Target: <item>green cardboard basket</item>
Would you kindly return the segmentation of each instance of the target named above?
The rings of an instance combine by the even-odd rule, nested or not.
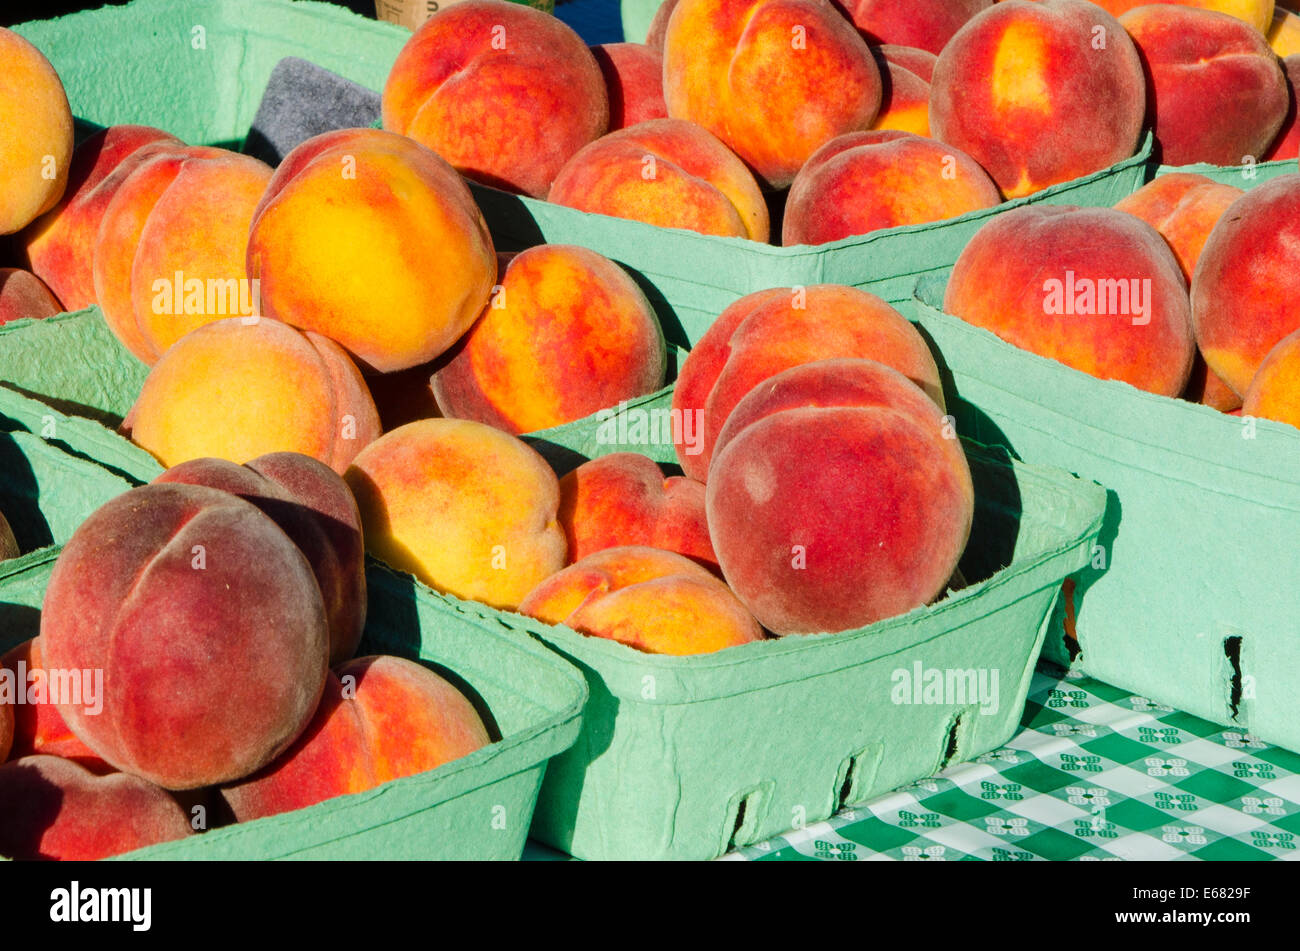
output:
[[[1300,562],[1286,556],[1300,533],[1300,432],[1285,424],[1234,418],[1203,406],[1147,393],[1121,382],[1101,380],[1007,344],[991,333],[942,312],[945,278],[922,280],[915,297],[916,319],[935,344],[959,431],[984,443],[1008,447],[1017,457],[1065,469],[1109,487],[1106,517],[1090,566],[1079,575],[1074,598],[1077,641],[1065,637],[1064,605],[1057,610],[1044,655],[1074,665],[1092,676],[1217,723],[1241,727],[1272,744],[1300,750],[1300,703],[1296,698],[1300,665],[1300,624],[1294,620],[1290,595],[1300,587]]]

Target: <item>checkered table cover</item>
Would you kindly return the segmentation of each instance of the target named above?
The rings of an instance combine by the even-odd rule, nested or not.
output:
[[[1300,859],[1300,755],[1266,745],[1247,733],[1220,726],[1078,674],[1054,675],[1036,673],[1020,730],[1005,747],[818,823],[728,855],[725,859],[782,860],[1026,861],[1031,860],[1249,860]]]

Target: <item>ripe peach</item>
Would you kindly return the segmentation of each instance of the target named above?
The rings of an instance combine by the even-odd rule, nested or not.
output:
[[[320,699],[328,666],[329,632],[322,595],[305,556],[273,521],[255,507],[230,493],[195,485],[153,484],[130,490],[101,507],[77,529],[54,564],[43,606],[40,629],[42,656],[48,670],[102,671],[102,710],[62,697],[57,709],[77,737],[111,765],[171,789],[191,789],[240,779],[260,769],[284,751],[306,727]]]
[[[1275,0],[1097,0],[1098,5],[1114,16],[1118,17],[1137,7],[1160,4],[1171,4],[1186,7],[1219,12],[1233,16],[1242,21],[1249,24],[1262,33],[1268,32],[1275,10]]]
[[[608,638],[649,653],[682,655],[706,653],[763,639],[759,625],[731,591],[711,572],[682,555],[638,545],[604,549],[592,554],[544,581],[523,600],[518,611],[551,624],[564,624],[583,634]]]
[[[577,152],[557,175],[548,200],[589,212],[633,219],[665,227],[683,228],[706,234],[741,237],[767,242],[770,228],[768,206],[757,183],[742,161],[715,137],[696,124],[679,119],[657,119],[607,135]]]
[[[971,475],[960,444],[948,434],[942,412],[921,389],[892,368],[872,360],[840,359],[806,363],[773,376],[739,402],[718,437],[707,483],[708,522],[725,579],[762,624],[777,635],[844,631],[909,611],[941,595],[954,574],[970,533],[974,503]]]
[[[1216,374],[1210,370],[1198,350],[1194,362],[1192,372],[1182,398],[1188,401],[1202,404],[1225,413],[1240,409],[1242,402],[1242,397],[1236,393]]]
[[[871,48],[878,61],[881,55],[891,63],[901,67],[912,73],[929,85],[933,80],[933,73],[938,61],[937,55],[921,49],[891,44],[882,44]]]
[[[11,757],[16,758],[41,754],[55,756],[75,761],[92,772],[101,774],[114,771],[112,767],[74,735],[59,712],[50,695],[48,674],[45,669],[40,646],[40,637],[21,643],[0,658],[0,668],[9,670],[17,689],[22,690],[25,698],[37,701],[17,703],[10,707],[13,727]],[[0,754],[0,763],[6,758]]]
[[[891,58],[890,50],[907,50],[903,47],[878,46],[870,48],[882,78],[882,102],[880,110],[872,124],[871,129],[898,130],[926,137],[930,135],[929,116],[930,81],[907,67],[900,58]],[[911,53],[934,57],[918,49]]]
[[[380,434],[378,415],[360,373],[337,344],[315,333],[302,333],[276,320],[232,318],[200,327],[173,346],[152,369],[122,428],[127,435],[168,467],[196,458],[217,457],[241,464],[269,452],[292,451],[312,456],[341,473],[360,449]]]
[[[16,233],[55,205],[65,190],[73,147],[73,121],[68,100],[60,78],[44,55],[24,37],[0,27],[0,184],[0,235]]]
[[[686,476],[705,482],[716,438],[733,409],[750,390],[777,373],[803,363],[843,356],[875,359],[893,366],[916,383],[942,407],[943,395],[937,367],[924,339],[911,323],[881,299],[864,291],[837,285],[821,285],[805,288],[777,288],[745,296],[726,309],[689,353],[680,370],[671,405],[674,413],[691,414],[698,440],[693,447],[681,438],[676,451]]]
[[[1241,410],[1243,415],[1259,417],[1287,423],[1300,429],[1300,329],[1281,339],[1269,352],[1256,373],[1245,395]]]
[[[662,56],[665,37],[669,20],[676,7],[678,0],[664,0],[659,5],[653,17],[647,32],[646,45],[657,52]]]
[[[738,154],[766,187],[784,188],[815,149],[838,135],[869,128],[881,106],[881,76],[866,45],[851,24],[825,0],[680,0],[668,23],[664,44],[665,92],[669,115],[698,123]]]
[[[1279,58],[1283,58],[1300,53],[1300,16],[1279,7],[1274,12],[1273,19],[1266,34],[1270,47]]]
[[[576,151],[608,131],[609,104],[602,73],[592,53],[572,29],[551,15],[502,0],[463,0],[434,14],[417,30],[398,55],[383,91],[383,125],[386,130],[406,135],[431,148],[468,178],[495,187],[543,199],[557,172]]]
[[[1188,173],[1170,173],[1158,177],[1115,205],[1115,209],[1134,215],[1154,227],[1165,239],[1173,251],[1186,280],[1190,283],[1204,245],[1215,225],[1230,205],[1244,193],[1241,189],[1214,181],[1205,176]]]
[[[299,145],[282,161],[255,213],[248,245],[248,276],[259,280],[264,315],[334,339],[364,366],[387,373],[427,363],[441,355],[468,329],[487,302],[497,273],[494,249],[483,218],[463,180],[443,159],[408,138],[374,129],[348,129],[322,134]]]
[[[42,319],[60,313],[63,308],[42,281],[28,271],[12,268],[0,268],[0,325],[22,319]]]
[[[498,608],[513,609],[530,589],[565,565],[565,540],[557,519],[559,492],[557,478],[539,454],[518,439],[495,428],[467,420],[433,419],[410,423],[382,436],[359,454],[345,476],[358,502],[368,551],[399,570],[408,571],[429,586],[460,598],[477,600]]]
[[[1276,137],[1262,158],[1266,161],[1292,159],[1300,158],[1300,126],[1297,122],[1297,100],[1296,91],[1300,86],[1300,53],[1285,56],[1281,63],[1288,91],[1289,105],[1287,113]]]
[[[870,131],[852,133],[833,139],[813,154],[794,180],[785,206],[783,245],[820,244],[891,227],[935,221],[994,206],[1002,202],[998,187],[974,159],[957,149],[928,138],[902,131]]]
[[[870,44],[894,44],[919,48],[938,55],[957,31],[974,16],[991,7],[995,0],[839,0],[838,4]]]
[[[661,328],[645,295],[617,264],[592,251],[572,245],[540,245],[513,256],[505,270],[499,293],[433,377],[433,390],[442,413],[448,417],[476,420],[517,435],[570,422],[661,388],[665,376],[666,350]]]
[[[1118,21],[1085,0],[1004,0],[974,17],[943,50],[932,79],[930,121],[933,136],[968,153],[991,175],[1008,198],[1022,197],[1052,185],[1099,171],[1135,153],[1145,114],[1145,82],[1137,49]]]
[[[591,47],[605,81],[610,113],[609,131],[616,131],[648,120],[668,117],[663,92],[662,53],[643,44],[625,42],[599,45]]]

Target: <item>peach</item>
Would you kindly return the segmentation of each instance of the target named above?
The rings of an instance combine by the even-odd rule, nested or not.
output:
[[[42,656],[39,637],[21,643],[0,658],[0,667],[9,671],[17,690],[22,691],[25,702],[16,703],[10,708],[13,728],[11,754],[13,758],[42,754],[73,760],[93,772],[99,774],[115,771],[112,767],[74,735],[59,712],[50,694],[49,683]]]
[[[58,204],[23,232],[24,251],[31,270],[46,283],[68,311],[80,310],[95,304],[93,262],[99,227],[107,207],[118,187],[140,163],[160,151],[183,147],[180,140],[160,130],[148,126],[120,125],[102,129],[81,143],[72,156],[66,192]]]
[[[1244,397],[1264,359],[1278,342],[1300,326],[1300,312],[1294,307],[1296,274],[1300,271],[1300,174],[1281,175],[1248,191],[1221,217],[1205,244],[1191,284],[1192,316],[1197,342],[1208,366],[1238,395]]]
[[[956,262],[945,292],[944,311],[992,332],[1013,345],[1103,379],[1118,380],[1160,395],[1178,396],[1187,385],[1195,352],[1185,280],[1172,250],[1157,230],[1133,215],[1113,209],[1039,205],[1016,208],[992,219],[974,235]]]
[[[796,365],[836,357],[860,357],[878,360],[896,368],[924,389],[942,407],[942,386],[934,359],[922,336],[905,318],[876,295],[840,285],[820,285],[804,288],[778,288],[747,295],[726,309],[692,349],[680,369],[671,408],[685,420],[688,413],[698,440],[692,445],[678,438],[677,455],[687,477],[705,482],[718,433],[734,408],[750,390],[774,375]],[[681,435],[688,430],[684,421]]]
[[[938,55],[955,33],[969,20],[993,5],[994,0],[838,0],[838,4],[870,44],[894,44],[919,48]]]
[[[1189,173],[1169,173],[1158,177],[1115,205],[1115,209],[1134,215],[1156,229],[1172,249],[1186,280],[1190,283],[1204,245],[1215,225],[1227,208],[1243,194],[1242,189],[1216,182],[1206,176]]]
[[[1145,82],[1137,49],[1118,21],[1085,0],[1004,0],[974,17],[941,52],[931,84],[930,126],[934,137],[971,155],[994,179],[1008,198],[1023,197],[1046,187],[1103,170],[1137,151],[1145,113]]]
[[[1098,5],[1114,16],[1118,17],[1135,8],[1149,5],[1170,4],[1191,8],[1213,11],[1233,16],[1242,21],[1249,24],[1262,33],[1266,33],[1269,29],[1276,9],[1274,0],[1097,0]]]
[[[242,466],[222,459],[202,458],[185,462],[166,471],[154,481],[205,486],[232,493],[256,506],[276,523],[307,558],[320,589],[325,607],[330,636],[330,664],[342,663],[354,656],[363,632],[367,606],[363,539],[359,512],[350,490],[338,474],[317,460],[299,453],[283,452],[259,457]]]
[[[271,762],[303,732],[318,705],[328,668],[329,632],[322,595],[306,558],[277,525],[255,506],[229,493],[193,484],[151,484],[126,492],[102,506],[77,529],[55,562],[44,601],[39,634],[46,669],[102,671],[101,710],[63,695],[57,709],[77,737],[110,764],[169,789],[190,789],[242,779]]]
[[[67,185],[69,165],[73,151],[73,121],[68,100],[60,78],[44,55],[24,37],[0,27],[0,183],[0,235],[16,233],[50,209],[59,201]]]
[[[1227,14],[1166,4],[1136,8],[1119,19],[1139,49],[1147,77],[1147,106],[1164,164],[1181,165],[1203,162],[1219,165],[1233,165],[1262,156],[1279,132],[1290,104],[1285,77],[1264,37],[1254,28]]]
[[[1254,416],[1287,423],[1300,429],[1300,329],[1282,338],[1269,352],[1259,368],[1245,394],[1241,410],[1243,416]]]
[[[1229,413],[1240,408],[1242,404],[1242,397],[1236,393],[1216,374],[1211,371],[1198,351],[1194,361],[1192,372],[1187,386],[1181,397],[1185,400],[1208,406],[1221,412]]]
[[[44,755],[24,757],[0,766],[0,856],[22,860],[96,860],[192,835],[190,820],[181,806],[164,790],[140,777],[119,773],[99,777],[72,761]]]
[[[1273,142],[1262,157],[1264,161],[1294,159],[1300,156],[1300,126],[1297,122],[1297,98],[1296,91],[1300,86],[1300,53],[1285,56],[1281,63],[1289,94],[1289,107],[1281,127]]]
[[[647,653],[682,655],[707,653],[763,639],[760,626],[731,591],[711,572],[682,555],[644,546],[623,546],[597,551],[544,581],[520,603],[519,612],[551,624],[564,624],[581,633],[611,639]]]
[[[1270,47],[1279,58],[1283,58],[1300,53],[1300,16],[1279,7],[1275,10],[1272,22],[1266,34]]]
[[[663,0],[657,8],[649,27],[645,44],[662,56],[665,38],[669,20],[676,7],[678,0]]]
[[[825,0],[680,0],[668,21],[664,44],[665,94],[669,116],[697,122],[737,153],[767,188],[787,187],[807,158],[823,144],[841,134],[868,129],[880,108],[882,93],[881,75],[866,45],[851,24]]]
[[[10,525],[4,515],[0,512],[0,561],[6,560],[18,557],[21,552]]]
[[[813,154],[794,180],[787,200],[783,225],[783,245],[820,244],[885,228],[936,221],[995,206],[1002,200],[997,186],[975,160],[955,148],[909,132],[885,130],[852,133],[833,139]]]
[[[678,553],[716,571],[717,563],[708,532],[704,506],[704,485],[688,477],[667,477],[656,462],[638,453],[623,452],[592,459],[571,471],[560,480],[559,520],[566,534],[569,564],[605,549],[630,545],[649,547]]]
[[[259,281],[264,315],[336,340],[362,365],[384,374],[410,368],[438,358],[468,329],[487,302],[496,277],[495,251],[483,217],[463,180],[443,159],[408,138],[374,129],[348,129],[322,134],[299,145],[283,160],[256,210],[248,243],[248,275]]]
[[[907,48],[879,46],[870,48],[882,77],[882,102],[880,110],[871,128],[909,132],[922,136],[929,136],[929,106],[930,86],[929,81],[907,67],[897,55],[891,60],[889,50],[903,50]],[[932,55],[916,49],[912,52],[927,56]]]
[[[123,426],[124,432],[168,468],[191,459],[213,456],[241,464],[267,453],[289,451],[309,455],[341,473],[360,449],[380,434],[378,415],[360,373],[337,344],[315,333],[302,333],[276,320],[232,318],[203,326],[176,343],[152,369]]]
[[[571,245],[539,245],[512,257],[493,301],[433,377],[433,391],[444,416],[479,421],[517,435],[570,422],[662,387],[666,365],[666,347],[656,315],[639,287],[617,264],[592,251]]]
[[[741,160],[713,135],[693,123],[678,119],[657,119],[607,135],[579,151],[557,175],[548,200],[589,212],[637,220],[664,227],[684,228],[706,234],[740,237],[767,242],[770,226],[768,207],[757,182]]]
[[[417,663],[393,656],[372,656],[352,660],[329,674],[324,696],[312,722],[291,749],[259,774],[220,792],[237,821],[243,822],[312,805],[336,796],[364,791],[392,780],[431,770],[490,744],[488,731],[469,700],[445,679]]]
[[[928,85],[932,82],[934,70],[938,61],[937,55],[917,48],[890,44],[882,44],[871,48],[878,61],[881,55],[890,63],[903,68],[920,78]]]
[[[434,419],[410,423],[382,436],[359,454],[345,476],[359,504],[368,551],[399,570],[408,571],[429,586],[454,596],[512,610],[538,582],[563,568],[566,552],[564,534],[558,523],[559,488],[557,478],[538,453],[518,439],[495,428],[468,420]]]
[[[270,167],[255,159],[217,148],[181,147],[154,151],[117,185],[101,219],[92,265],[95,297],[111,330],[129,351],[150,366],[174,343],[194,328],[230,316],[245,316],[257,313],[257,293],[245,276],[245,253],[252,214],[272,174]]]
[[[668,117],[663,92],[662,52],[643,44],[625,42],[592,46],[591,51],[600,67],[605,81],[609,108],[609,131],[616,131],[645,121]]]
[[[610,111],[604,79],[594,56],[574,30],[553,16],[502,0],[463,0],[434,14],[418,29],[398,54],[382,93],[383,129],[411,137],[441,155],[466,177],[497,188],[543,198],[557,172],[575,152],[608,131]]]
[[[841,631],[858,628],[921,606],[941,595],[955,572],[970,532],[974,507],[973,485],[964,453],[932,399],[896,370],[870,359],[836,359],[809,363],[781,372],[750,392],[734,409],[717,440],[706,491],[707,519],[724,576],[739,598],[765,627],[778,635]]]
[[[28,271],[12,268],[0,268],[0,325],[23,319],[42,319],[59,313],[63,309],[45,284],[37,277]]]

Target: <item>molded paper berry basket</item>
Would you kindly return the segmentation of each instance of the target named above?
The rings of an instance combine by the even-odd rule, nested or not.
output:
[[[1007,344],[991,333],[942,312],[944,279],[923,280],[915,295],[916,320],[934,341],[950,393],[948,405],[963,436],[1006,447],[1019,458],[1064,468],[1110,488],[1099,547],[1073,593],[1075,639],[1067,636],[1064,603],[1052,625],[1044,655],[1074,665],[1092,676],[1217,723],[1244,728],[1272,744],[1300,750],[1300,625],[1293,602],[1300,587],[1300,559],[1293,557],[1300,532],[1300,431],[1282,423],[1234,418],[1200,405],[1146,393],[1123,383],[1099,379]]]
[[[772,640],[693,657],[662,657],[470,603],[464,606],[536,635],[585,671],[592,691],[580,738],[548,771],[533,827],[535,838],[582,858],[705,859],[829,816],[843,805],[858,803],[1000,746],[1014,733],[1062,579],[1085,565],[1101,525],[1105,491],[1059,471],[1010,462],[1004,455],[968,444],[978,499],[975,528],[961,568],[976,583],[936,604],[853,632]],[[675,458],[671,442],[620,441],[616,421],[593,418],[528,437],[546,454],[586,457],[632,448],[665,463]],[[988,703],[954,692],[935,703],[903,703],[915,697],[901,684],[918,672],[968,672],[986,677]],[[626,406],[624,413],[663,413],[670,403],[669,390]]]

